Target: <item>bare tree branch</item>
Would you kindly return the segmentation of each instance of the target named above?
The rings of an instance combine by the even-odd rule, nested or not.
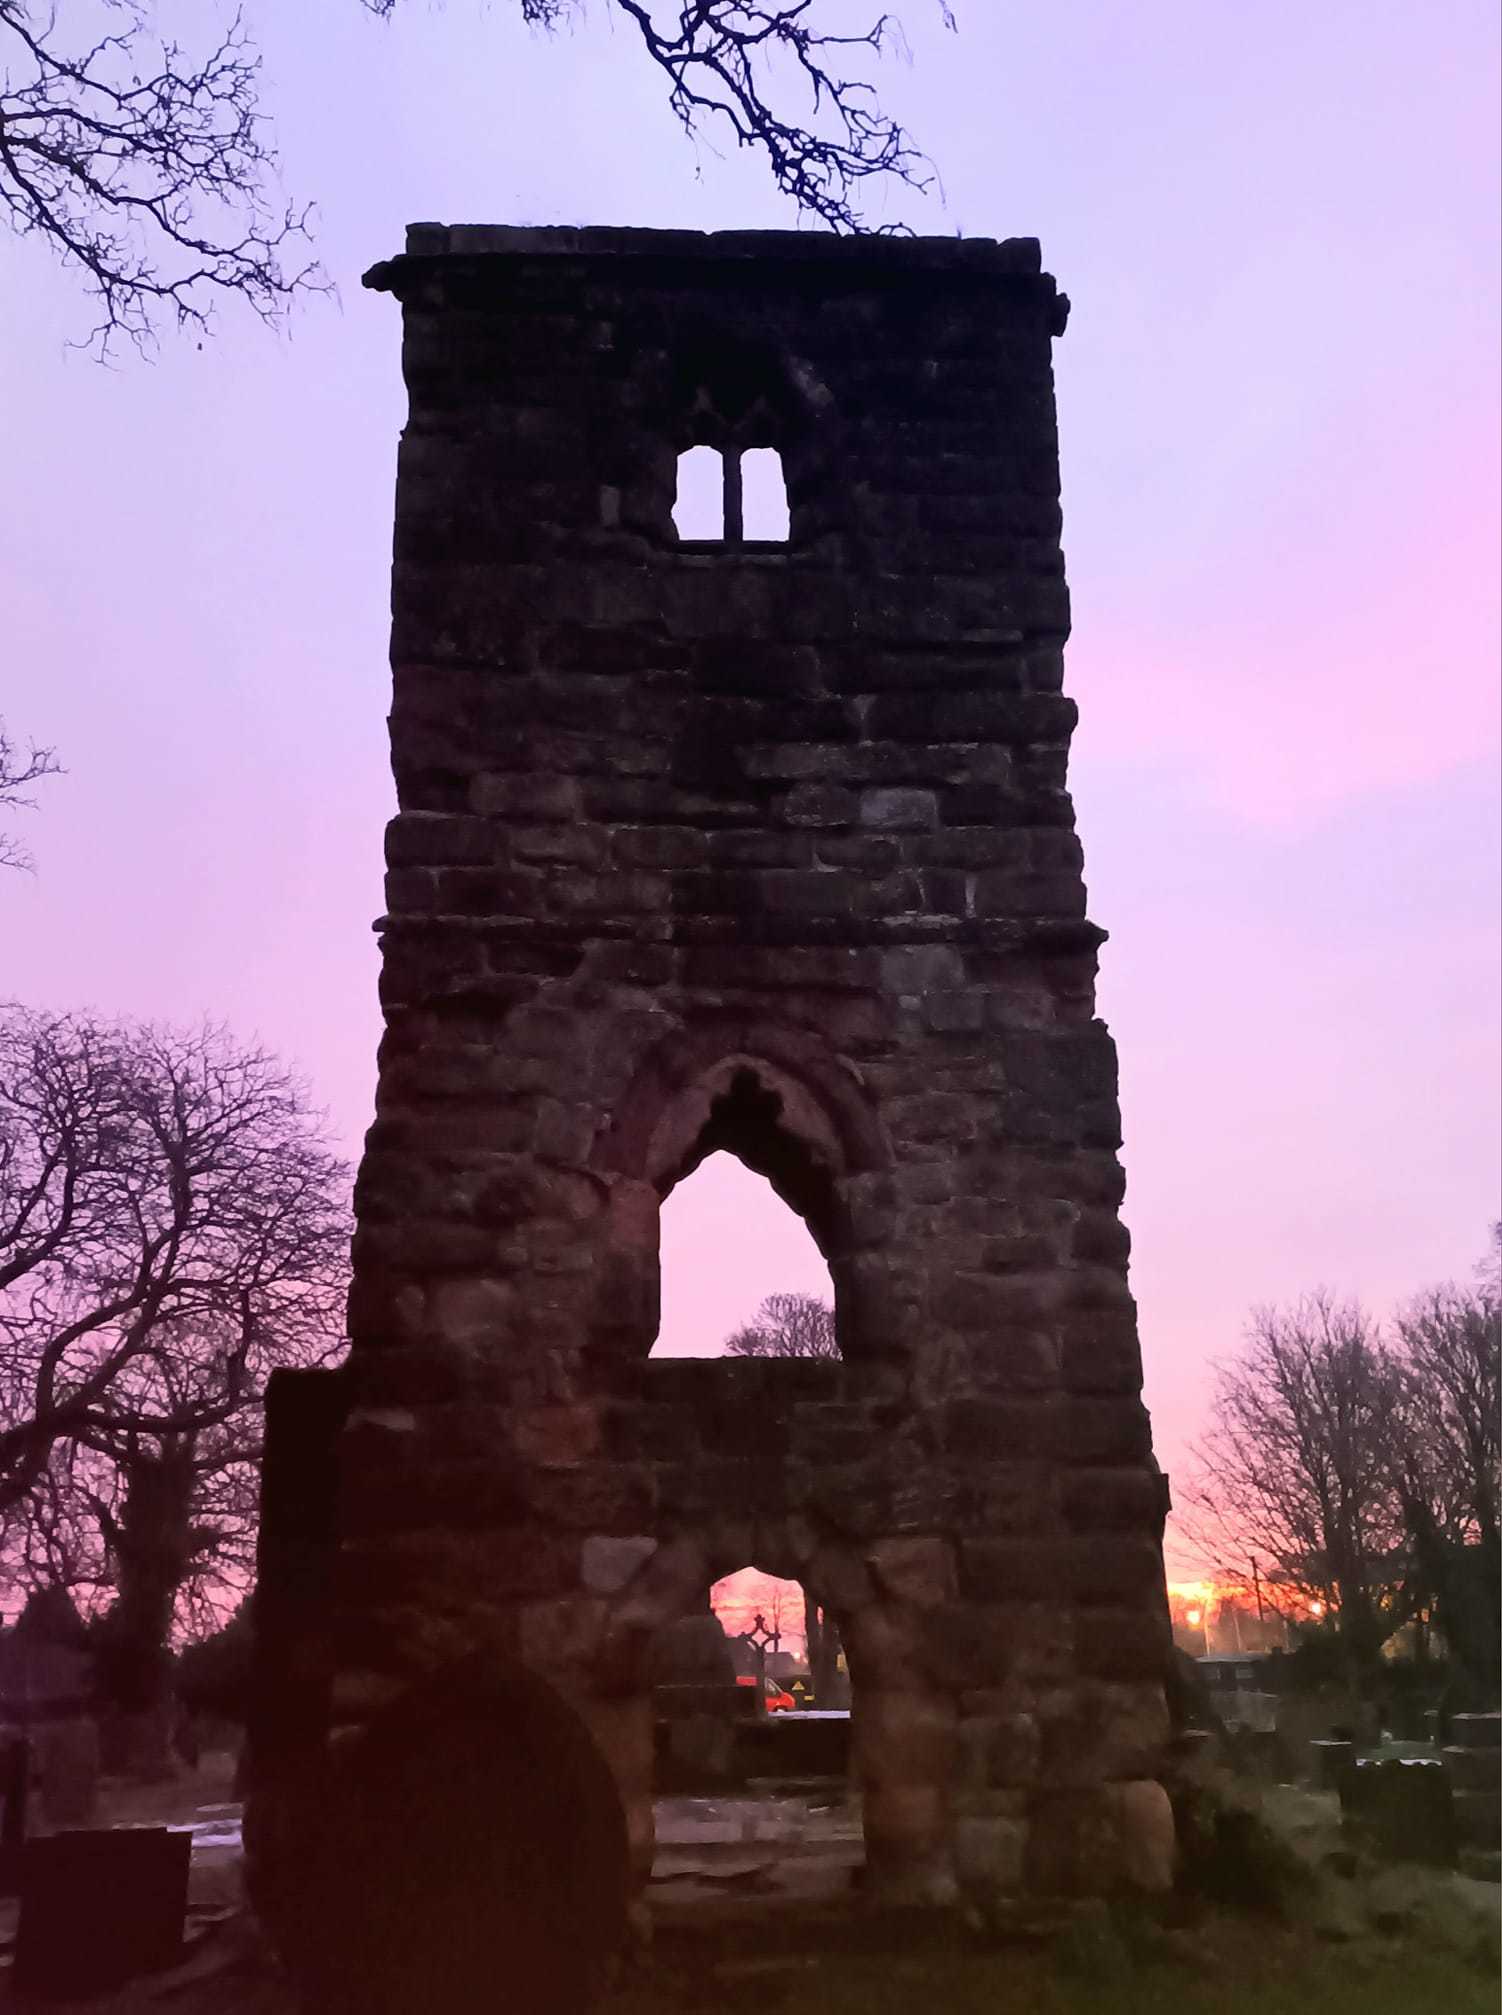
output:
[[[1402,1618],[1394,1612],[1404,1573],[1402,1514],[1386,1479],[1385,1455],[1398,1396],[1398,1370],[1374,1323],[1361,1308],[1319,1291],[1287,1310],[1256,1310],[1237,1358],[1218,1366],[1210,1432],[1193,1451],[1196,1467],[1185,1492],[1191,1537],[1219,1565],[1241,1573],[1254,1555],[1273,1567],[1264,1592],[1277,1605],[1296,1597],[1296,1615],[1318,1603],[1334,1619],[1355,1671],[1369,1670],[1387,1633]]]
[[[840,1355],[831,1307],[816,1297],[798,1293],[775,1293],[764,1298],[752,1323],[739,1329],[725,1339],[725,1354],[740,1357],[838,1359]]]
[[[0,1007],[0,1559],[21,1582],[116,1597],[102,1624],[106,1678],[132,1766],[153,1773],[170,1765],[172,1636],[212,1630],[246,1592],[252,1570],[262,1390],[274,1365],[322,1363],[341,1348],[349,1234],[347,1169],[330,1151],[300,1082],[260,1049],[236,1046],[219,1028],[179,1031]]]
[[[103,361],[125,339],[142,351],[152,347],[163,324],[203,333],[223,298],[242,299],[263,321],[278,322],[298,294],[330,287],[318,264],[289,256],[309,234],[310,209],[274,195],[278,162],[259,103],[260,58],[237,11],[191,52],[153,32],[151,0],[73,0],[65,13],[41,0],[0,0],[0,211],[18,235],[41,237],[96,301],[99,317],[86,343]],[[895,18],[883,13],[863,30],[843,33],[817,25],[818,0],[608,0],[665,82],[669,107],[689,136],[754,151],[801,212],[839,233],[871,230],[861,210],[866,186],[892,180],[926,192],[936,172],[858,70],[901,42]],[[574,0],[518,0],[527,23],[554,30],[574,8]],[[369,12],[389,17],[400,0],[361,0]],[[937,0],[946,27],[956,26],[948,0]]]
[[[272,200],[276,161],[258,105],[260,60],[237,14],[195,54],[152,34],[147,0],[87,0],[60,13],[24,0],[0,0],[0,206],[18,235],[40,235],[83,280],[100,313],[88,345],[107,359],[121,337],[147,349],[163,320],[200,332],[208,328],[218,298],[243,299],[262,320],[277,321],[295,294],[327,287],[314,263],[284,263],[289,246],[307,237],[308,209]]]
[[[644,53],[666,80],[669,108],[690,137],[725,138],[762,155],[778,188],[793,199],[800,211],[838,232],[866,232],[859,201],[866,184],[888,177],[923,192],[931,187],[936,172],[899,123],[883,112],[871,83],[849,72],[863,57],[879,57],[901,37],[895,18],[885,13],[860,32],[839,33],[816,26],[816,0],[683,0],[677,7],[652,0],[609,0],[635,31]],[[520,0],[524,17],[530,24],[553,30],[575,9],[573,0]],[[400,0],[363,0],[370,12],[390,17]],[[940,0],[941,16],[951,31],[956,24],[947,0]]]
[[[115,1452],[119,1434],[164,1435],[218,1429],[252,1399],[267,1368],[337,1338],[347,1255],[347,1170],[328,1150],[302,1085],[262,1051],[237,1047],[217,1028],[183,1032],[0,1008],[0,1508],[29,1494],[61,1441]]]
[[[1443,1286],[1422,1293],[1400,1313],[1395,1324],[1401,1362],[1399,1392],[1388,1445],[1390,1475],[1408,1534],[1417,1599],[1453,1654],[1479,1685],[1479,1697],[1494,1697],[1499,1673],[1499,1641],[1502,1637],[1502,1320],[1502,1299],[1495,1281],[1495,1241],[1492,1258],[1475,1287]]]
[[[62,773],[54,750],[31,743],[24,752],[9,739],[4,722],[0,719],[0,810],[33,809],[36,801],[30,792],[32,786],[46,777]],[[8,867],[29,871],[34,865],[29,851],[11,835],[0,831],[0,868]]]

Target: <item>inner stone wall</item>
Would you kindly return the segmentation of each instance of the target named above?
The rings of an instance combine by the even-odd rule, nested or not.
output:
[[[1075,707],[1061,692],[1067,626],[1050,348],[1068,309],[1032,243],[413,227],[406,253],[366,277],[401,300],[410,418],[400,447],[393,587],[393,763],[401,808],[389,828],[378,1107],[362,1164],[329,1626],[301,1669],[327,1727],[348,1732],[418,1681],[477,1654],[542,1674],[581,1714],[616,1773],[640,1869],[651,1850],[650,1636],[744,1564],[804,1578],[840,1618],[851,1660],[871,1890],[898,1899],[1166,1882],[1173,1834],[1159,1771],[1169,1644],[1160,1545],[1165,1489],[1152,1458],[1123,1228],[1114,1046],[1093,1010],[1096,957],[1065,770]],[[842,1363],[647,1362],[657,1328],[659,1201],[706,1153],[736,1152],[806,1218],[832,1269]],[[789,482],[787,545],[680,543],[671,521],[677,455],[694,444],[777,447]]]

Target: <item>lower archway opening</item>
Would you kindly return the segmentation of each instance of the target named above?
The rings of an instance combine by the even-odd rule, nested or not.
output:
[[[837,1621],[808,1586],[749,1567],[714,1582],[693,1609],[658,1632],[652,1659],[656,1846],[651,1888],[653,1915],[672,1920],[732,1893],[774,1907],[847,1893],[863,1860],[861,1817],[851,1775],[851,1693]]]

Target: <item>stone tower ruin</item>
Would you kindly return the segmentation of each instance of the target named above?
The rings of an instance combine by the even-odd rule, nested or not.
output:
[[[1165,1493],[1151,1450],[1123,1225],[1115,1051],[1093,1008],[1096,956],[1065,769],[1076,709],[1061,689],[1067,624],[1051,350],[1068,312],[1033,243],[421,226],[366,282],[401,301],[410,416],[400,447],[394,556],[391,745],[400,810],[388,828],[378,1105],[360,1173],[349,1364],[327,1385],[287,1383],[272,1409],[262,1561],[261,1860],[296,1861],[273,1789],[449,1668],[478,1659],[535,1674],[576,1713],[614,1777],[639,1872],[652,1853],[650,1643],[716,1579],[747,1565],[805,1580],[837,1617],[849,1653],[870,1893],[906,1902],[1167,1881],[1173,1833],[1160,1773],[1169,1646],[1160,1545]],[[659,1207],[674,1185],[717,1149],[737,1155],[804,1219],[830,1265],[842,1362],[657,1361]],[[699,446],[724,457],[726,514],[719,540],[680,539],[673,516],[679,457]],[[747,538],[738,507],[742,456],[779,455],[790,516],[785,540]]]

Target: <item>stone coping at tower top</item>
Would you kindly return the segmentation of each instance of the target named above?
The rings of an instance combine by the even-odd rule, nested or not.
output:
[[[1032,238],[845,236],[813,231],[696,231],[597,226],[448,225],[425,222],[408,225],[404,254],[372,266],[363,277],[364,286],[401,295],[405,282],[440,262],[495,262],[543,258],[614,261],[632,259],[699,265],[796,265],[871,276],[928,273],[944,277],[1033,281],[1054,297],[1057,283],[1042,270],[1039,240]],[[1058,296],[1061,310],[1068,310],[1064,296]]]

